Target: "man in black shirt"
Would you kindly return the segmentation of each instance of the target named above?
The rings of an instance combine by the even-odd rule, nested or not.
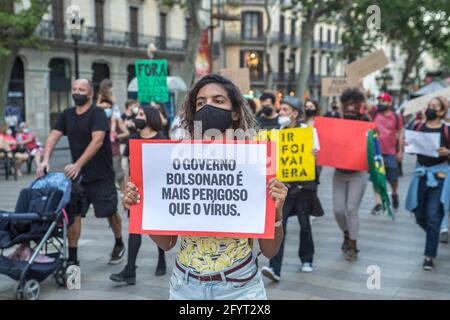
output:
[[[262,106],[261,113],[256,119],[261,129],[271,130],[272,129],[279,129],[280,127],[278,120],[278,115],[276,111],[275,104],[275,96],[271,93],[264,93],[259,98]]]
[[[99,218],[107,218],[115,237],[116,241],[109,264],[117,264],[124,260],[125,247],[122,240],[121,219],[117,212],[118,199],[114,181],[114,174],[108,121],[104,110],[94,105],[92,101],[93,97],[93,91],[91,83],[85,79],[78,79],[72,83],[72,97],[76,106],[65,110],[59,117],[46,142],[44,159],[37,169],[37,175],[41,177],[50,170],[49,161],[55,146],[62,135],[67,135],[73,163],[66,166],[64,170],[67,177],[73,180],[71,200],[67,207],[69,213],[75,216],[74,223],[68,228],[69,254],[69,262],[77,264],[77,247],[81,232],[81,217],[86,215],[91,202],[94,208],[95,216]]]

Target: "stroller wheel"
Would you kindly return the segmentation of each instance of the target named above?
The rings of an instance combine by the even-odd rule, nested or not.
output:
[[[16,299],[19,300],[37,300],[39,297],[40,290],[40,286],[38,281],[34,279],[31,279],[27,281],[26,282],[22,289],[20,283],[16,286],[15,295]]]
[[[58,285],[62,287],[65,286],[66,286],[66,268],[62,266],[59,268],[58,268],[55,274],[55,280]]]

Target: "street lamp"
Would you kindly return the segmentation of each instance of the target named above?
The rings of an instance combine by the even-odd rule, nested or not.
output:
[[[81,40],[82,36],[82,31],[84,20],[85,19],[81,17],[79,25],[75,27],[75,23],[74,22],[74,27],[70,28],[71,37],[72,37],[74,44],[75,65],[75,79],[79,79],[79,58],[78,45],[78,41]]]
[[[152,59],[154,58],[154,55],[157,50],[156,45],[155,47],[154,43],[150,43],[147,48],[147,54],[151,60]]]
[[[392,85],[393,79],[392,75],[390,74],[388,69],[384,69],[381,74],[381,75],[376,77],[376,80],[378,87],[381,87],[381,91],[387,92],[388,91],[388,87]]]

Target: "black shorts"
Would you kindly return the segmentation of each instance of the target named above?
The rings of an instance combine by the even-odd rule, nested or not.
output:
[[[114,180],[107,179],[105,180],[101,180],[89,182],[85,182],[80,184],[76,183],[72,183],[72,188],[71,199],[67,207],[67,212],[72,215],[85,217],[91,203],[94,208],[94,213],[97,218],[105,218],[110,217],[117,213],[118,199],[117,191],[115,185]]]

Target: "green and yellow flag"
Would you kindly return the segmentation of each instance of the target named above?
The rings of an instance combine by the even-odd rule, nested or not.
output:
[[[391,209],[386,180],[386,175],[384,163],[380,148],[378,137],[377,133],[371,129],[368,133],[367,154],[368,164],[370,175],[370,180],[372,181],[373,187],[376,193],[380,195],[382,202],[383,211],[387,210],[390,217],[394,220],[394,217]]]

